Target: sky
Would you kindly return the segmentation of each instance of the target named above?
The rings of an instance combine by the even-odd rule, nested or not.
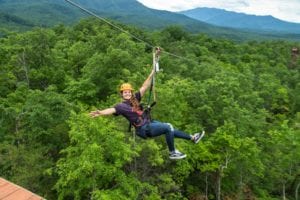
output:
[[[199,7],[204,7],[225,9],[225,10],[238,12],[255,15],[272,15],[272,16],[282,20],[291,22],[300,23],[300,0],[137,0],[141,3],[148,7],[155,9],[162,10],[175,11],[179,11],[191,9]]]

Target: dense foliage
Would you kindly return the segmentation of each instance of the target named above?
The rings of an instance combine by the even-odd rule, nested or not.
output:
[[[153,44],[161,46],[164,50],[182,56],[178,58],[165,53],[161,54],[160,65],[163,71],[158,73],[156,79],[157,105],[153,110],[153,117],[162,121],[169,122],[178,128],[190,133],[204,129],[208,134],[197,146],[188,141],[176,140],[176,147],[188,155],[186,159],[175,161],[169,160],[166,146],[163,136],[154,139],[142,140],[127,132],[127,123],[124,118],[111,116],[92,119],[88,115],[89,111],[113,106],[121,100],[116,90],[123,81],[130,81],[137,89],[151,71],[152,49],[146,45],[131,38],[127,35],[95,20],[86,20],[70,28],[62,25],[49,29],[36,29],[23,33],[10,33],[0,39],[0,175],[33,191],[47,199],[231,199],[298,199],[300,183],[300,85],[299,78],[300,63],[296,55],[291,58],[291,48],[300,44],[282,41],[264,42],[252,42],[237,44],[227,40],[216,40],[203,35],[191,35],[177,27],[169,27],[160,32],[151,33],[131,28],[127,28],[131,33]]]

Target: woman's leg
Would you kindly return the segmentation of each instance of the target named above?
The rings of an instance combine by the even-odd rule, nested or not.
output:
[[[179,138],[185,139],[188,140],[192,140],[192,136],[181,131],[174,129],[173,133],[174,131],[174,137]]]
[[[151,137],[155,137],[164,134],[166,135],[166,140],[170,151],[171,151],[175,150],[174,143],[174,137],[188,140],[192,140],[192,136],[183,132],[173,128],[173,126],[169,123],[163,123],[158,121],[154,121],[149,124],[149,131],[148,136]]]
[[[168,124],[156,121],[153,121],[155,122],[151,122],[148,126],[149,126],[149,131],[147,135],[147,136],[152,137],[161,136],[159,135],[165,134],[166,140],[168,147],[169,151],[171,152],[175,151],[174,140],[174,132],[173,132]]]
[[[186,133],[173,128],[173,125],[169,123],[166,123],[171,129],[174,133],[174,137],[179,138],[185,139],[188,140],[192,140],[192,136]]]

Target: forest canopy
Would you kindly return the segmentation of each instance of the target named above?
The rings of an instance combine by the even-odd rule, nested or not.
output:
[[[229,40],[214,39],[202,34],[191,34],[176,26],[169,27],[159,32],[148,32],[131,27],[123,26],[129,32],[150,43],[161,47],[163,51],[161,55],[160,66],[164,70],[156,74],[156,85],[157,103],[152,112],[153,118],[172,123],[176,127],[190,133],[205,129],[208,135],[197,145],[191,145],[184,141],[176,140],[176,145],[188,155],[184,160],[172,161],[168,159],[164,137],[142,140],[127,131],[128,123],[123,118],[110,116],[93,119],[87,115],[93,109],[102,109],[113,106],[121,100],[117,90],[121,83],[130,82],[138,89],[151,71],[152,57],[152,48],[109,26],[93,19],[84,20],[72,27],[61,25],[51,28],[38,28],[22,33],[7,32],[0,39],[0,175],[48,199],[232,199],[299,199],[300,175],[300,86],[299,80],[300,60],[296,54],[291,54],[291,49],[295,47],[300,48],[300,44],[286,41],[277,41],[236,43]],[[182,58],[174,57],[163,52],[172,52]]]

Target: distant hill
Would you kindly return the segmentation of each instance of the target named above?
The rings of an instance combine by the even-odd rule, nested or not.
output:
[[[151,30],[152,29],[161,29],[170,25],[180,25],[192,32],[199,32],[199,30],[213,31],[221,31],[221,29],[208,24],[185,16],[180,14],[164,11],[160,11],[148,8],[135,0],[73,0],[76,3],[100,15],[100,16],[110,18],[126,24],[134,25]],[[12,0],[0,0],[0,13],[6,15],[13,15],[38,26],[52,26],[60,23],[67,24],[73,24],[83,17],[90,17],[75,7],[74,7],[63,0]]]
[[[251,15],[229,11],[221,9],[211,8],[196,8],[194,9],[188,10],[180,12],[180,13],[203,22],[223,27],[235,28],[248,30],[255,31],[265,31],[272,32],[289,33],[300,34],[300,23],[293,23],[280,20],[269,15],[267,16],[261,16]]]
[[[229,28],[220,27],[188,17],[183,14],[157,10],[146,7],[142,4],[135,0],[72,0],[76,3],[102,17],[120,22],[125,24],[134,26],[148,30],[160,30],[172,25],[181,26],[188,31],[194,33],[204,33],[210,36],[214,37],[230,39],[238,41],[250,40],[254,39],[258,40],[271,39],[283,39],[300,40],[300,35],[294,34],[285,35],[281,34],[257,33],[250,33],[245,30],[240,30]],[[71,25],[77,23],[81,18],[91,17],[79,9],[71,5],[64,0],[0,0],[0,27],[12,30],[27,30],[35,26],[44,27],[51,27],[60,24]]]
[[[74,2],[100,15],[100,16],[109,18],[123,23],[140,27],[149,30],[162,29],[167,26],[174,25],[182,26],[187,30],[193,32],[198,32],[201,30],[204,32],[218,32],[224,30],[224,29],[216,27],[212,25],[193,19],[181,14],[164,11],[157,10],[146,7],[138,1],[134,0],[88,0],[90,1],[82,0],[74,0]]]
[[[19,30],[32,28],[35,25],[31,22],[23,19],[23,18],[13,15],[12,15],[5,13],[0,13],[0,24],[4,24],[0,27],[14,27]]]
[[[68,24],[66,25],[72,24],[77,21],[81,18],[85,16],[82,12],[78,12],[78,9],[66,5],[65,0],[50,0],[52,1],[46,0],[0,0],[0,15],[13,16],[20,19],[24,21],[32,27],[34,26],[47,27],[59,24]],[[16,22],[15,25],[22,25],[24,24]],[[4,27],[7,27],[7,24],[3,24]]]

